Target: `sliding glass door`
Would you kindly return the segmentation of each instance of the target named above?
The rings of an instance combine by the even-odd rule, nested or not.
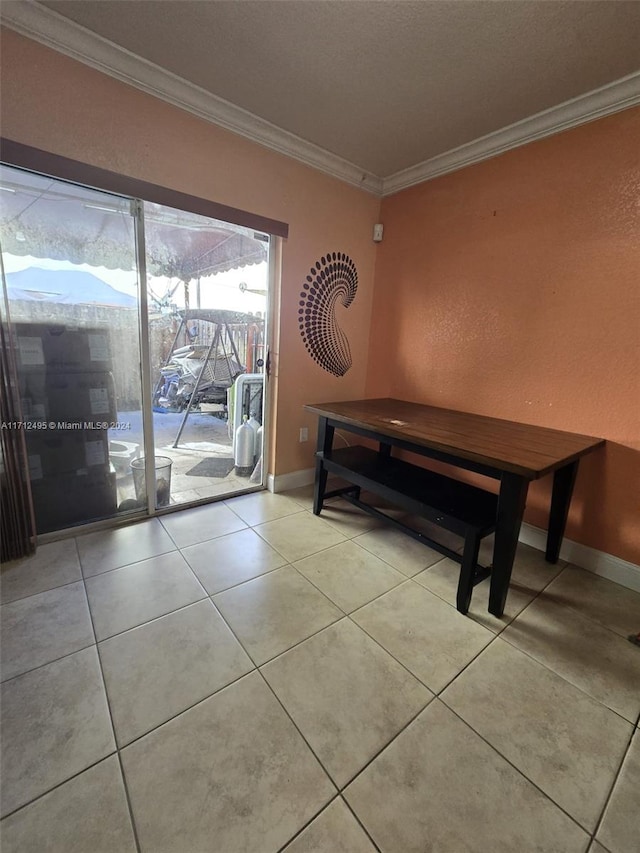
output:
[[[31,487],[39,534],[97,520],[146,514],[262,486],[262,435],[269,239],[267,235],[211,219],[86,188],[9,167],[2,167],[0,186],[0,233],[3,267],[3,291],[16,359],[20,422],[10,427],[25,431]]]
[[[3,281],[15,354],[21,422],[12,427],[25,431],[32,494],[38,533],[46,533],[80,523],[116,516],[120,506],[119,482],[130,458],[139,453],[142,437],[135,425],[140,421],[141,403],[140,356],[138,326],[138,290],[135,226],[128,200],[3,166],[0,196]],[[132,419],[121,419],[120,412],[132,412]]]
[[[155,204],[144,203],[149,350],[152,391],[153,427],[158,506],[183,504],[245,491],[248,487],[262,485],[262,424],[264,416],[264,378],[269,236],[225,222]]]

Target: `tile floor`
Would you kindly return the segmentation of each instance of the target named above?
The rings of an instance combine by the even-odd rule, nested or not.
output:
[[[311,514],[309,488],[280,495],[253,494],[109,531],[43,545],[32,559],[6,565],[2,572],[2,784],[0,833],[3,853],[128,853],[276,853],[387,853],[489,851],[493,853],[638,853],[640,846],[640,651],[625,638],[640,629],[640,595],[570,565],[549,566],[538,551],[520,546],[504,618],[487,614],[488,582],[476,587],[469,618],[454,610],[457,569],[451,561],[337,500],[318,519]]]

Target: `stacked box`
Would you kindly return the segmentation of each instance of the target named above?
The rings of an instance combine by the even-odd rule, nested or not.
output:
[[[109,333],[107,329],[80,329],[72,326],[39,324],[17,324],[15,328],[18,372],[22,374],[44,372],[74,371],[109,372],[112,368]]]
[[[101,470],[99,473],[63,474],[50,479],[32,483],[32,493],[38,533],[47,533],[90,520],[96,520],[113,516],[117,507],[115,474]]]
[[[61,371],[49,373],[28,373],[22,377],[20,392],[24,418],[28,420],[41,420],[70,423],[109,423],[117,420],[116,396],[113,375],[107,371],[97,372],[92,371],[74,372]]]
[[[27,451],[29,463],[29,475],[31,482],[50,479],[62,474],[78,474],[105,471],[109,466],[109,449],[108,434],[106,430],[48,430],[28,431],[26,437]]]
[[[116,476],[110,472],[108,431],[106,426],[117,419],[116,401],[108,329],[82,329],[72,326],[33,323],[15,325],[17,367],[23,418],[32,424],[25,434],[37,531],[42,533],[113,515],[116,511]]]

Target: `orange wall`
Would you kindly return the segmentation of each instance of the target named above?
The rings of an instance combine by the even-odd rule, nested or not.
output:
[[[278,474],[310,467],[314,448],[312,429],[309,444],[298,444],[299,426],[315,427],[315,420],[303,412],[303,403],[362,397],[365,386],[375,255],[371,229],[378,218],[380,199],[213,125],[9,31],[2,30],[2,70],[1,131],[5,137],[81,161],[289,223],[289,236],[282,247],[279,340],[275,354],[277,409],[276,455],[271,470]],[[311,265],[329,251],[345,251],[355,262],[359,276],[358,296],[348,310],[338,308],[338,321],[349,338],[354,364],[344,378],[335,378],[318,367],[308,355],[298,331],[298,296]]]
[[[607,437],[607,450],[582,461],[567,533],[571,539],[639,563],[640,434],[638,392],[640,231],[636,206],[640,181],[640,110],[627,111],[536,143],[397,194],[380,203],[376,198],[219,128],[15,34],[2,31],[2,132],[4,136],[63,155],[290,223],[290,236],[283,244],[277,358],[278,415],[274,472],[280,474],[311,466],[313,446],[298,444],[298,427],[316,423],[302,411],[303,402],[391,395]],[[311,263],[333,249],[352,256],[360,273],[358,295],[350,310],[340,310],[339,320],[349,337],[355,364],[342,380],[334,378],[314,364],[305,351],[297,326],[298,295]],[[549,484],[544,481],[531,487],[527,518],[531,523],[546,527],[545,503]],[[382,220],[386,239],[377,249],[371,240],[372,223]]]
[[[367,386],[367,396],[393,396],[607,438],[607,449],[582,460],[567,530],[568,538],[636,563],[640,562],[640,223],[638,208],[640,188],[640,109],[633,109],[594,122],[398,193],[383,200],[381,216],[385,231],[376,266],[374,305]],[[525,520],[545,528],[549,477],[531,486]]]

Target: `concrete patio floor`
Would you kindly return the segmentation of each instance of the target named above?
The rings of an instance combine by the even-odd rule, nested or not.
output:
[[[210,413],[194,412],[189,414],[177,447],[173,447],[183,418],[181,413],[163,413],[153,412],[155,455],[171,458],[171,486],[170,505],[179,505],[215,496],[236,494],[259,484],[250,481],[249,476],[238,476],[233,465],[233,448],[226,421]],[[119,506],[123,500],[136,498],[130,461],[144,455],[142,424],[140,412],[121,412],[118,419],[122,429],[110,430],[110,458],[116,470]],[[212,462],[219,459],[218,474],[213,476],[206,470],[214,466],[201,463]],[[124,449],[119,453],[116,449],[119,445]]]

